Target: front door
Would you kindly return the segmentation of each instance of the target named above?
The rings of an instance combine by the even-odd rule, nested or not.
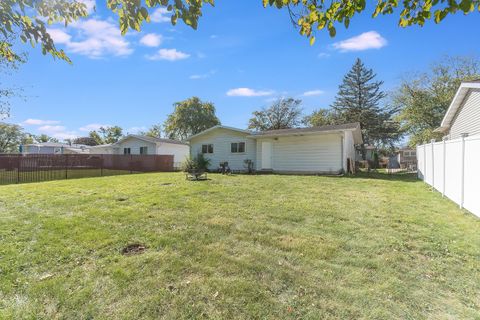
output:
[[[272,169],[272,142],[265,141],[263,142],[262,143],[262,158],[261,165],[262,169]]]

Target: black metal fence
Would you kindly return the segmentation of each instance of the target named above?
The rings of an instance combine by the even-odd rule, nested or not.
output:
[[[169,172],[174,171],[174,160],[173,155],[115,155],[65,154],[61,155],[41,154],[0,154],[0,184],[6,184],[78,178],[125,174],[145,172]]]

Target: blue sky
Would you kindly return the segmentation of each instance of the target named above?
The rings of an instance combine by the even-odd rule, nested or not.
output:
[[[8,82],[24,88],[25,100],[14,99],[9,122],[22,123],[27,132],[48,134],[59,139],[87,135],[89,130],[102,125],[120,125],[127,132],[132,133],[163,121],[173,110],[172,103],[196,95],[215,104],[218,116],[224,125],[246,128],[251,112],[267,105],[277,97],[290,96],[302,99],[304,112],[309,114],[313,109],[328,107],[333,100],[342,78],[358,57],[377,72],[379,79],[385,81],[384,90],[389,91],[398,85],[400,78],[411,72],[426,70],[429,64],[445,55],[477,55],[480,51],[480,42],[476,40],[473,30],[478,30],[480,19],[478,12],[465,16],[458,14],[437,25],[432,22],[423,27],[398,28],[396,16],[370,18],[370,12],[354,18],[348,30],[338,26],[336,38],[330,38],[326,32],[320,32],[313,46],[293,28],[286,11],[261,7],[262,0],[236,1],[218,1],[215,8],[206,7],[196,32],[181,23],[173,27],[161,10],[154,14],[154,22],[145,25],[140,33],[132,32],[120,37],[115,19],[104,6],[104,1],[97,1],[97,10],[92,16],[66,29],[59,26],[52,26],[52,35],[73,61],[72,65],[42,55],[38,49],[28,50],[29,60]],[[92,4],[94,0],[83,0]]]

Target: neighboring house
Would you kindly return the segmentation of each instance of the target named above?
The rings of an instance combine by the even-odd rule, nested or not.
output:
[[[440,127],[434,131],[444,133],[444,138],[450,140],[459,138],[463,135],[468,136],[480,134],[480,80],[463,82],[459,88],[451,104],[444,117]]]
[[[21,152],[24,154],[88,154],[90,147],[85,145],[69,144],[53,142],[47,142],[43,143],[28,144],[21,146]]]
[[[417,160],[416,149],[408,148],[409,147],[404,147],[397,150],[396,155],[396,161],[398,164],[400,168],[409,170],[414,171],[417,169]]]
[[[189,145],[180,141],[139,135],[128,135],[117,142],[113,144],[96,146],[90,148],[90,153],[95,154],[107,154],[140,155],[174,155],[174,163],[175,167],[179,167],[182,162],[189,156]]]
[[[373,160],[373,155],[375,150],[376,150],[375,146],[370,145],[366,145],[368,146],[365,146],[365,160]],[[360,147],[360,145],[356,150],[355,160],[358,161],[362,161],[364,160],[362,154]]]
[[[354,162],[355,156],[355,145],[362,143],[362,138],[359,123],[352,124],[323,126],[319,127],[288,129],[275,130],[260,132],[256,132],[223,126],[216,126],[192,136],[187,139],[190,143],[190,152],[192,157],[201,153],[211,160],[210,170],[218,168],[220,163],[227,161],[231,169],[235,171],[246,171],[245,159],[253,161],[255,169],[259,171],[286,173],[317,173],[334,174],[347,171],[347,159]]]

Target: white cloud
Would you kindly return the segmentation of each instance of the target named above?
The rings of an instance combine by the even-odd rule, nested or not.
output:
[[[60,121],[52,120],[31,119],[31,118],[26,120],[21,123],[23,125],[34,125],[38,126],[47,125],[51,125],[60,123]]]
[[[374,31],[369,31],[356,36],[333,44],[334,48],[343,52],[354,51],[361,51],[371,49],[379,49],[387,45],[387,40],[381,36],[378,32]]]
[[[90,15],[94,10],[96,5],[96,1],[94,0],[77,0],[77,2],[84,3],[86,5],[87,11]]]
[[[170,12],[165,8],[157,8],[150,16],[151,21],[154,22],[160,23],[161,22],[169,22],[171,21],[171,17],[169,15]]]
[[[303,95],[304,96],[316,96],[320,95],[324,93],[324,91],[317,89],[316,90],[312,90],[304,92]]]
[[[87,132],[98,130],[101,127],[109,127],[111,126],[107,124],[91,123],[93,124],[88,124],[84,126],[79,128],[80,131]]]
[[[71,37],[69,34],[62,30],[58,29],[47,29],[47,31],[50,35],[52,39],[53,39],[55,43],[66,44],[70,42],[71,38]]]
[[[193,80],[197,80],[209,78],[210,77],[216,73],[216,70],[211,70],[207,73],[201,74],[195,74],[190,76],[189,79]]]
[[[122,56],[130,55],[133,51],[129,43],[121,34],[118,27],[113,23],[109,21],[94,19],[88,19],[75,22],[70,25],[68,29],[69,33],[60,29],[50,29],[48,30],[54,41],[65,45],[67,51],[87,56],[90,58],[100,58],[107,55]]]
[[[159,47],[163,40],[163,38],[161,35],[153,33],[148,33],[141,38],[140,41],[141,44],[150,47]]]
[[[330,57],[330,54],[325,52],[322,52],[318,54],[318,58],[326,58]]]
[[[214,34],[212,34],[211,36],[210,34],[210,39],[214,39],[218,38],[218,35]]]
[[[136,126],[128,128],[126,132],[129,134],[136,134],[143,131],[147,131],[147,127],[143,126]]]
[[[255,89],[247,88],[234,88],[236,89],[231,89],[226,92],[227,96],[236,96],[249,97],[268,96],[274,94],[274,91],[268,90],[270,91],[253,90]]]
[[[152,60],[160,60],[175,61],[189,58],[190,56],[191,55],[177,50],[175,49],[160,49],[158,52],[152,55],[146,55],[147,59]]]
[[[38,132],[41,133],[46,134],[55,138],[64,140],[65,139],[73,139],[77,137],[76,133],[72,131],[68,131],[65,126],[57,125],[46,125],[38,128]]]

